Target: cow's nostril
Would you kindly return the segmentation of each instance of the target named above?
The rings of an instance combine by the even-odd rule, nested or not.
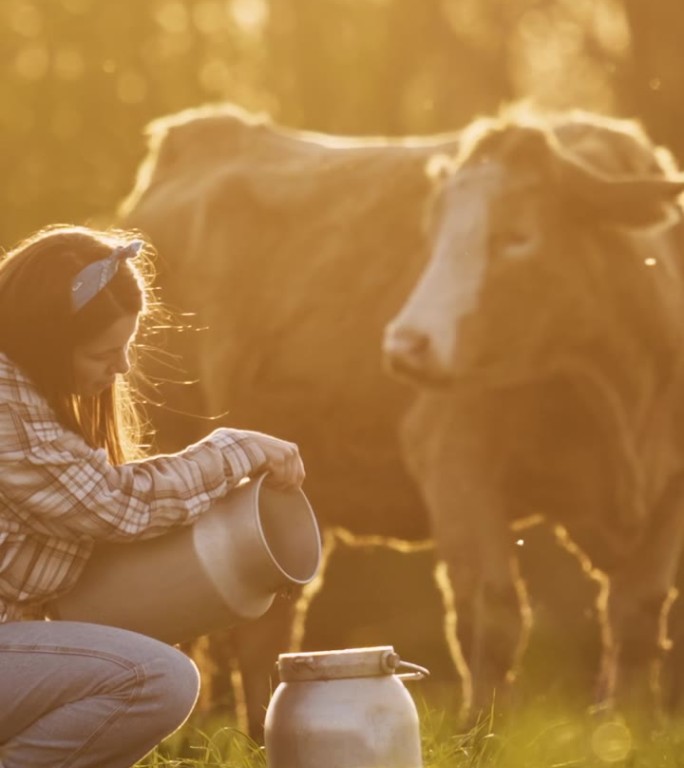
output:
[[[429,336],[425,333],[415,329],[403,327],[396,327],[388,330],[385,340],[385,352],[391,357],[415,364],[421,362],[426,356],[430,347],[430,341]]]

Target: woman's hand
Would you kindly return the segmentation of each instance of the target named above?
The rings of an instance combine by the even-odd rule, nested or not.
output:
[[[258,445],[266,456],[266,464],[259,468],[258,473],[267,472],[264,483],[275,488],[285,489],[300,488],[305,478],[305,472],[303,462],[299,453],[298,446],[294,443],[279,439],[264,433],[240,430]]]

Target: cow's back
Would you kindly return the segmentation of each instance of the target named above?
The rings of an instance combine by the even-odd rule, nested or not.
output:
[[[423,167],[429,155],[456,147],[456,135],[420,140],[345,139],[286,131],[230,111],[191,116],[160,124],[138,184],[123,209],[125,224],[143,229],[159,249],[163,298],[176,308],[196,315],[191,324],[200,330],[175,335],[190,379],[197,377],[196,400],[190,398],[193,387],[167,387],[165,396],[174,410],[195,410],[207,415],[228,414],[216,422],[190,422],[201,432],[218,423],[270,432],[298,442],[307,466],[307,491],[325,523],[340,525],[360,534],[380,534],[412,539],[429,535],[417,494],[401,467],[395,425],[407,404],[409,390],[383,374],[379,353],[382,330],[418,274],[425,258],[421,219],[429,184]],[[169,437],[170,426],[157,419],[165,449],[192,436]]]

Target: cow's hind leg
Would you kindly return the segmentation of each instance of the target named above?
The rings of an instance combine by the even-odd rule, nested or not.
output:
[[[323,585],[325,569],[335,545],[335,533],[327,529],[322,536],[322,553],[319,571],[315,579],[303,589],[293,589],[288,594],[278,596],[266,614],[258,619],[238,626],[234,629],[231,643],[235,658],[234,682],[236,689],[236,714],[239,727],[247,731],[254,740],[263,742],[264,718],[270,697],[279,681],[276,665],[279,653],[299,650],[303,641],[306,618],[310,602]]]
[[[638,548],[610,577],[599,603],[599,609],[603,622],[604,654],[601,673],[602,690],[622,709],[649,712],[661,703],[660,673],[665,653],[669,647],[667,632],[667,616],[674,594],[673,586],[676,576],[684,532],[684,477],[673,482],[657,508]]]
[[[278,682],[276,662],[279,654],[290,650],[290,641],[295,609],[296,595],[278,596],[266,614],[258,619],[239,626],[233,630],[232,647],[235,654],[235,666],[233,679],[236,690],[236,717],[239,729],[247,731],[251,738],[262,744],[265,713],[271,695]]]

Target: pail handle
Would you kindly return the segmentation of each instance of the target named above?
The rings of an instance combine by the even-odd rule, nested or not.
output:
[[[395,669],[408,668],[410,672],[396,674],[396,677],[402,680],[421,680],[430,675],[429,670],[419,665],[401,660]]]

